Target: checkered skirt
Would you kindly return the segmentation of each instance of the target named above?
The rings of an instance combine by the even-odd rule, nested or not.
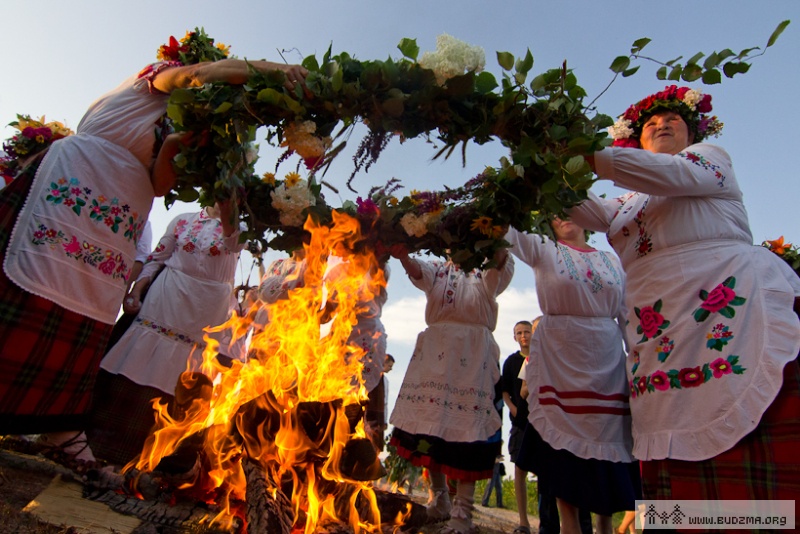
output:
[[[797,359],[784,366],[782,387],[776,399],[763,415],[758,426],[729,450],[708,460],[693,462],[668,459],[642,462],[643,491],[645,499],[706,500],[800,500],[800,431],[800,367]]]
[[[23,290],[7,278],[4,271],[0,270],[0,434],[31,434],[84,428],[90,406],[92,389],[112,326],[97,322]],[[22,175],[0,192],[0,264],[4,261],[12,230],[33,182],[33,176]]]

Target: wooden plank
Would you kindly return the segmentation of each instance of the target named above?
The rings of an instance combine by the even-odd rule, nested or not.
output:
[[[82,495],[83,488],[78,482],[64,480],[61,476],[56,476],[47,488],[25,507],[24,511],[29,512],[48,523],[59,526],[64,525],[72,527],[82,534],[129,534],[142,523],[138,518],[119,514],[110,509],[104,504],[84,499]]]

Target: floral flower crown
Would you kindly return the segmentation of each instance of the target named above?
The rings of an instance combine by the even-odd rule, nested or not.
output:
[[[215,61],[229,57],[230,47],[221,43],[215,44],[214,39],[210,38],[201,27],[193,31],[187,31],[185,36],[179,41],[171,36],[168,43],[161,46],[158,51],[157,58],[163,61],[179,61],[185,65],[193,64],[210,61]]]
[[[20,132],[3,143],[3,151],[6,155],[0,156],[0,174],[5,180],[6,184],[15,178],[24,168],[24,161],[46,149],[55,141],[75,133],[59,121],[45,122],[44,116],[37,120],[27,115],[17,115],[17,120],[9,124]]]
[[[613,126],[609,127],[609,133],[614,141],[612,146],[623,147],[640,148],[639,140],[645,121],[653,114],[660,111],[671,111],[677,113],[683,118],[690,130],[694,135],[694,142],[699,142],[710,136],[718,137],[724,124],[719,121],[715,115],[710,117],[706,114],[712,110],[711,95],[705,94],[698,90],[672,85],[667,86],[664,90],[651,95],[628,108]]]

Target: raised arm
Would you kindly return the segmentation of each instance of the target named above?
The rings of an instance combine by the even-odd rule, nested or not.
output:
[[[237,59],[224,59],[213,62],[203,62],[191,65],[171,67],[163,70],[155,77],[152,83],[153,87],[164,93],[170,93],[174,90],[180,88],[199,87],[207,83],[218,82],[225,82],[233,84],[245,84],[250,74],[248,64],[261,72],[282,71],[286,76],[286,87],[291,90],[297,82],[303,84],[308,72],[303,66],[282,64],[262,60],[248,61]]]

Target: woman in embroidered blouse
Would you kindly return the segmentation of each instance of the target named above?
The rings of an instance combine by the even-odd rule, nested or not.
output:
[[[512,229],[505,236],[512,246],[511,253],[533,268],[538,298],[543,314],[531,340],[529,361],[525,368],[525,382],[530,393],[527,398],[529,409],[528,421],[517,462],[520,467],[537,475],[541,493],[555,498],[564,533],[581,533],[579,509],[596,514],[597,532],[610,534],[612,530],[611,514],[633,508],[641,495],[638,467],[631,454],[632,448],[623,338],[624,274],[617,257],[587,245],[585,230],[571,221],[555,218],[551,223],[557,242],[535,235],[526,235]]]
[[[711,97],[685,87],[670,86],[630,107],[611,131],[616,145],[588,158],[599,176],[633,191],[617,199],[604,200],[590,194],[591,199],[569,213],[573,220],[589,229],[608,232],[608,239],[620,257],[627,274],[628,339],[631,344],[627,362],[633,423],[634,455],[641,460],[644,494],[646,499],[800,499],[800,460],[795,452],[800,446],[800,395],[797,358],[800,347],[800,322],[792,309],[800,295],[800,280],[785,263],[761,246],[754,246],[742,197],[728,153],[721,148],[701,141],[722,127],[710,113]]]
[[[400,260],[412,283],[425,292],[427,300],[425,317],[428,327],[419,336],[390,419],[394,429],[391,441],[400,455],[430,470],[434,498],[427,508],[430,520],[451,519],[443,532],[462,534],[477,531],[470,517],[474,506],[475,480],[492,478],[495,457],[501,453],[500,417],[494,403],[495,384],[500,380],[499,350],[492,333],[496,326],[498,309],[496,297],[506,289],[513,275],[514,263],[504,248],[495,257],[498,267],[466,273],[451,262],[427,262],[410,258],[403,247],[395,246],[391,254]],[[445,477],[459,481],[452,509]]]
[[[161,56],[169,59],[148,67],[93,103],[81,120],[76,134],[53,143],[36,173],[14,182],[0,192],[0,257],[4,264],[0,279],[0,303],[4,320],[0,324],[0,434],[45,434],[46,442],[62,448],[71,457],[81,450],[75,430],[84,428],[96,373],[125,292],[138,241],[155,196],[166,194],[172,185],[175,174],[154,168],[154,154],[162,154],[161,168],[167,167],[180,139],[172,138],[160,151],[155,136],[164,116],[171,91],[216,81],[240,84],[248,80],[248,63],[235,59],[223,59],[226,54],[199,30],[184,37],[187,46],[161,47]],[[306,71],[302,67],[254,60],[249,65],[261,71],[283,71],[288,89],[303,81]],[[76,458],[92,460],[87,453]]]
[[[239,232],[231,223],[231,210],[224,204],[174,218],[145,264],[139,277],[128,296],[134,309],[140,306],[139,295],[148,288],[148,294],[133,325],[102,360],[93,402],[92,423],[88,431],[89,444],[96,457],[123,466],[139,453],[154,424],[151,399],[162,396],[162,404],[172,399],[178,379],[187,366],[197,371],[202,360],[204,327],[220,325],[228,319],[238,256],[244,245],[238,242]],[[150,279],[163,265],[163,270],[149,288]]]

